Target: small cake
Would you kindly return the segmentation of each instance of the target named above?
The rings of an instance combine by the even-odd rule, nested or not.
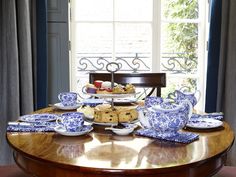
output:
[[[126,94],[127,93],[135,93],[135,86],[131,84],[127,84],[125,87]]]
[[[94,86],[97,88],[101,88],[102,86],[103,81],[99,80],[95,80],[94,82]]]
[[[86,87],[86,92],[89,93],[96,93],[97,92],[97,88],[92,84],[87,84]]]
[[[116,94],[120,94],[125,93],[124,86],[123,86],[119,84],[120,85],[115,86],[112,91],[112,92]]]
[[[102,82],[101,87],[102,88],[106,89],[111,88],[111,82],[107,81],[103,81],[105,82]]]

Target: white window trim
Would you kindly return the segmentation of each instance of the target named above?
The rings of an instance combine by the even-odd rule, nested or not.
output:
[[[149,23],[152,25],[152,63],[151,72],[160,72],[161,54],[161,22],[167,22],[172,23],[170,22],[184,23],[182,22],[191,23],[197,23],[199,32],[198,33],[198,57],[203,60],[198,60],[198,73],[193,75],[189,74],[187,77],[194,78],[198,78],[200,86],[199,90],[201,91],[201,98],[199,103],[196,108],[196,109],[204,111],[205,103],[206,72],[206,68],[207,48],[206,40],[208,36],[207,28],[208,26],[208,19],[207,15],[209,10],[209,6],[208,1],[203,0],[199,0],[199,4],[202,8],[199,8],[199,19],[174,19],[176,20],[168,19],[161,19],[161,0],[153,0],[153,21]],[[74,40],[71,40],[70,68],[70,87],[72,91],[76,91],[76,84],[74,83],[77,78],[76,74],[77,72],[75,61],[71,58],[75,58],[75,47]],[[70,21],[70,39],[75,39],[75,33],[74,29],[77,22],[83,23],[83,21],[73,21],[74,17],[75,17],[73,8],[74,6],[74,0],[70,1],[71,8],[70,11],[71,16]],[[115,23],[119,23],[121,21],[113,21],[113,40],[115,40]],[[112,22],[106,21],[89,21],[89,23],[110,23]],[[127,21],[127,23],[148,23],[147,21],[143,22]],[[178,77],[183,77],[187,75],[178,75]],[[113,46],[113,51],[115,51],[115,46]],[[114,55],[115,53],[113,52],[113,58],[115,57]],[[85,20],[84,23],[88,23]],[[122,23],[126,23],[123,20]],[[114,5],[113,8],[114,9]]]
[[[161,54],[161,27],[160,29],[161,23],[161,1],[159,0],[153,0],[153,16],[152,33],[152,72],[160,72],[160,68]]]

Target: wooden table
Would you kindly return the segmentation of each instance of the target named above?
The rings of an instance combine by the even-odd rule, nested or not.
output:
[[[53,133],[19,133],[17,132],[7,133],[7,138],[8,142],[14,151],[13,153],[16,163],[24,170],[32,176],[45,177],[118,177],[131,176],[164,177],[207,177],[213,175],[221,168],[225,161],[227,153],[234,141],[234,134],[228,124],[224,122],[223,128],[209,132],[198,132],[200,135],[199,140],[193,142],[189,144],[182,144],[170,142],[165,142],[144,137],[131,135],[127,136],[118,136],[113,134],[109,131],[105,131],[103,126],[95,126],[93,131],[90,134],[76,137],[68,137]],[[37,111],[43,113],[47,112],[54,113],[61,113],[50,108]]]

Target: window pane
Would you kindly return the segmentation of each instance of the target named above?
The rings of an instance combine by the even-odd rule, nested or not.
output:
[[[198,7],[198,0],[162,0],[162,16],[163,18],[174,19],[197,19],[198,17],[199,10]]]
[[[101,63],[107,63],[106,60],[111,62],[112,50],[112,24],[102,23],[96,24],[82,23],[77,23],[76,26],[76,30],[74,39],[75,49],[76,66],[78,69],[78,71],[86,70],[89,71],[103,70],[105,69]]]
[[[183,74],[191,73],[192,74],[196,74],[197,70],[197,64],[198,54],[197,56],[198,48],[198,24],[190,23],[162,23],[162,30],[161,49],[162,53],[161,62],[161,69],[162,71],[174,74],[182,73]]]
[[[113,17],[113,1],[111,0],[74,0],[74,5],[75,3],[74,9],[77,9],[75,10],[74,11],[75,19],[73,20],[77,21],[79,20],[82,21],[112,21]]]
[[[112,24],[102,23],[97,24],[83,23],[77,23],[76,26],[75,30],[76,30],[74,34],[75,34],[75,41],[74,39],[76,52],[83,53],[111,53],[112,51]]]
[[[193,92],[194,92],[200,88],[197,88],[197,85],[199,85],[198,80],[199,79],[193,78],[189,78],[177,76],[173,76],[167,75],[168,79],[167,78],[167,83],[166,83],[168,87],[162,89],[162,96],[165,98],[167,98],[169,94],[174,92],[176,89],[184,91]]]
[[[154,0],[115,0],[115,20],[118,21],[152,21],[152,1]]]
[[[135,57],[140,59],[144,63],[140,62],[138,63],[141,63],[139,70],[147,71],[150,70],[151,64],[151,59],[152,39],[152,33],[151,24],[130,24],[124,23],[126,24],[118,23],[120,24],[116,24],[116,43],[115,41],[116,49],[116,57],[120,57],[126,60],[131,65],[135,65],[132,63]],[[143,64],[145,63],[148,67],[147,67]]]

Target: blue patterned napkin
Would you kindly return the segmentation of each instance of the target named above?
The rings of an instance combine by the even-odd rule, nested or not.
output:
[[[7,131],[10,132],[50,132],[54,131],[54,127],[58,126],[56,122],[42,122],[32,123],[16,122],[9,122],[8,124]]]
[[[214,113],[199,114],[195,114],[193,113],[191,117],[191,119],[204,118],[210,118],[218,120],[223,120],[224,116],[225,115],[221,112],[212,112]]]
[[[185,132],[179,132],[173,136],[171,137],[165,137],[165,138],[161,136],[160,132],[157,131],[153,129],[140,129],[135,132],[136,135],[146,136],[147,137],[156,138],[162,140],[177,142],[182,143],[186,143],[184,144],[190,143],[198,139],[199,137],[199,135],[195,133]]]

